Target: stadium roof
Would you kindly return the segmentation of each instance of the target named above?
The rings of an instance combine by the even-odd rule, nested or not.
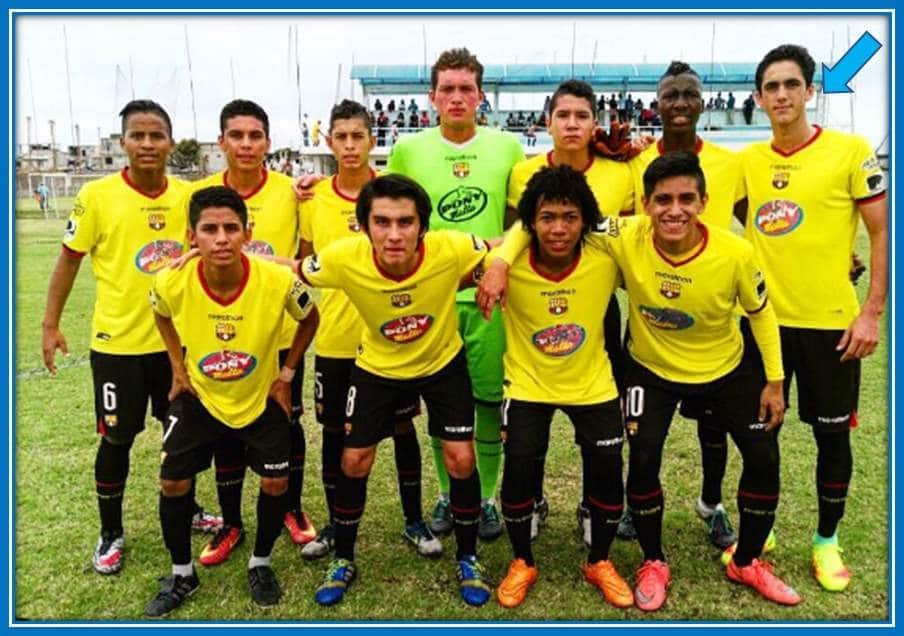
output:
[[[483,87],[486,93],[541,93],[553,91],[564,80],[575,78],[589,82],[597,92],[638,91],[655,91],[660,78],[668,63],[618,64],[577,64],[522,64],[488,65],[484,68]],[[367,94],[423,94],[430,90],[430,68],[422,65],[353,65],[350,78],[360,81]],[[753,89],[756,63],[705,63],[690,64],[700,75],[706,89],[744,91]],[[818,65],[814,83],[821,84],[821,65]]]

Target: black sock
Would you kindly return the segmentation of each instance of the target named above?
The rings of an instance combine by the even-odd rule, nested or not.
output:
[[[334,513],[335,533],[335,554],[336,558],[346,559],[350,561],[354,561],[354,551],[358,528],[365,508],[368,477],[352,478],[341,472],[337,482]]]
[[[536,456],[532,462],[530,457],[509,455],[504,455],[501,495],[501,510],[515,559],[522,559],[529,565],[534,565],[534,560],[531,545],[531,526],[534,507],[536,500],[530,493],[536,489],[536,483],[531,481],[531,477],[536,475]]]
[[[737,503],[740,515],[739,540],[733,559],[737,566],[747,566],[754,558],[758,558],[774,522],[775,513],[779,500],[780,485],[779,452],[776,434],[769,434],[755,437],[733,436],[743,460],[743,469],[738,488]]]
[[[661,486],[652,491],[632,493],[629,485],[627,496],[628,503],[633,513],[634,524],[638,537],[638,541],[644,553],[644,560],[665,560],[661,542],[662,523],[664,503],[664,498]]]
[[[290,449],[289,472],[287,496],[287,505],[289,510],[299,512],[303,510],[302,498],[306,449],[306,443],[303,429],[299,421],[294,420],[289,424],[290,440]]]
[[[396,434],[393,438],[395,450],[395,462],[397,470],[399,491],[406,525],[420,521],[423,517],[421,499],[421,463],[420,448],[417,437],[416,431],[412,428],[409,432]]]
[[[239,465],[223,466],[216,466],[216,480],[218,500],[223,514],[224,525],[239,528],[243,526],[241,509],[242,501],[242,492],[245,474],[245,466],[243,462]]]
[[[122,515],[123,496],[129,469],[129,465],[131,444],[116,445],[108,442],[105,438],[101,438],[96,455],[95,466],[95,474],[96,490],[101,526],[101,535],[107,538],[117,537],[123,534]]]
[[[268,557],[272,551],[273,546],[281,531],[283,518],[287,509],[287,494],[285,493],[275,496],[267,494],[261,489],[258,496],[257,507],[257,529],[253,556]]]
[[[476,548],[479,512],[480,512],[480,486],[476,468],[467,479],[457,479],[450,474],[450,503],[457,546],[456,560],[460,560],[465,556],[476,556]]]
[[[585,482],[587,505],[590,512],[592,539],[588,560],[591,564],[608,558],[611,545],[614,539],[618,525],[624,511],[624,489],[622,479],[622,469],[621,444],[617,447],[609,447],[605,450],[594,447],[586,448],[582,446],[582,456],[587,476]]]
[[[165,545],[170,553],[172,563],[179,565],[191,563],[191,532],[192,498],[189,492],[181,496],[175,497],[165,497],[162,492],[159,497],[159,513],[162,532]]]
[[[852,473],[853,462],[849,429],[841,432],[825,433],[814,433],[818,451],[816,471],[819,516],[818,527],[819,536],[830,538],[836,533],[837,527],[844,514],[847,494]]]
[[[341,459],[344,443],[344,436],[342,431],[332,431],[324,428],[322,434],[322,469],[321,474],[323,487],[329,515],[329,522],[333,523],[335,516],[335,501],[337,481],[341,472]]]
[[[715,428],[707,420],[707,416],[701,416],[697,426],[697,433],[700,446],[703,478],[701,498],[705,504],[711,508],[722,502],[722,493],[721,488],[726,468],[727,458],[727,440],[726,433]]]

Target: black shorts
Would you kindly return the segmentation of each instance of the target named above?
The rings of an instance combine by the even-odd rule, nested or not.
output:
[[[625,425],[628,438],[644,433],[643,428],[651,428],[653,436],[667,431],[679,401],[690,401],[712,417],[712,421],[717,430],[723,430],[737,436],[753,436],[765,434],[766,424],[758,421],[761,394],[766,382],[762,364],[756,365],[754,356],[744,355],[738,367],[724,376],[709,382],[697,384],[673,382],[660,377],[636,361],[629,354],[626,375],[626,392],[624,397]]]
[[[292,410],[293,420],[301,416],[303,411],[302,402],[302,391],[304,371],[304,358],[302,357],[296,369],[296,372],[290,385],[290,397]],[[290,349],[281,349],[278,353],[278,363],[280,368],[284,365]]]
[[[288,476],[290,439],[287,415],[276,402],[268,398],[264,412],[250,424],[239,429],[231,428],[212,416],[196,396],[183,392],[171,403],[164,428],[163,455],[160,473],[161,479],[176,480],[187,479],[208,468],[215,453],[235,456],[237,448],[247,448],[247,463],[258,475],[270,477]]]
[[[344,443],[346,447],[361,448],[372,446],[393,433],[399,410],[423,397],[428,415],[428,431],[430,435],[448,441],[472,440],[474,432],[474,402],[464,349],[461,349],[447,365],[431,376],[402,380],[386,378],[372,374],[355,365],[352,370],[346,404],[346,435]]]
[[[528,460],[541,454],[548,446],[552,419],[556,408],[561,410],[570,418],[575,430],[575,442],[584,448],[596,448],[608,454],[620,454],[624,441],[624,432],[621,409],[618,399],[590,405],[560,405],[505,399],[502,409],[502,429],[506,434],[504,449],[506,457]]]
[[[332,358],[315,356],[314,400],[317,421],[328,429],[341,430],[348,419],[346,413],[352,371],[355,366],[353,358]],[[416,396],[412,402],[400,405],[395,414],[395,422],[407,421],[420,414],[420,401]]]
[[[796,376],[799,418],[823,431],[839,432],[855,426],[860,384],[861,361],[857,359],[841,363],[841,353],[835,349],[844,332],[843,330],[826,330],[780,327],[782,353],[785,376],[785,398],[788,403],[791,380]]]
[[[135,436],[144,430],[148,404],[150,400],[152,416],[164,422],[169,402],[167,396],[171,387],[172,373],[167,354],[163,352],[135,355],[107,354],[91,350],[89,356],[93,381],[97,432],[112,443],[123,444],[131,443]]]
[[[740,318],[739,325],[742,337],[744,349],[744,358],[751,356],[753,357],[748,361],[755,366],[762,367],[763,364],[759,349],[750,327],[750,323],[748,318],[745,316]],[[692,398],[681,400],[679,412],[684,418],[696,420],[703,420],[706,425],[712,425],[711,418],[712,412],[704,409],[700,401]]]

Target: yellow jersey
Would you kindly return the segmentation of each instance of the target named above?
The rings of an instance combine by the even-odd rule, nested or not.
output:
[[[355,209],[357,200],[346,197],[336,188],[336,175],[330,179],[321,181],[313,189],[314,197],[301,204],[300,234],[302,239],[313,244],[314,253],[319,253],[328,245],[342,238],[357,236],[362,232],[356,218]],[[321,319],[316,338],[317,355],[333,358],[354,358],[365,325],[355,308],[342,289],[323,289],[318,303]]]
[[[604,354],[603,321],[609,298],[619,282],[618,268],[612,258],[597,245],[585,244],[570,268],[555,277],[537,270],[533,248],[520,254],[510,269],[506,310],[503,314],[506,335],[504,394],[506,398],[525,401],[569,405],[597,404],[617,398],[618,394],[608,356]]]
[[[243,248],[246,253],[253,254],[274,255],[286,258],[294,258],[298,252],[299,240],[300,208],[294,191],[292,178],[278,172],[269,171],[262,167],[262,182],[255,191],[242,197],[246,205],[248,214],[248,227],[251,231],[251,241]],[[223,186],[230,187],[228,169],[210,176],[193,184],[193,192],[208,186]],[[287,319],[282,328],[281,346],[284,350],[290,346],[295,329],[294,323]]]
[[[784,326],[817,329],[846,329],[859,312],[859,305],[849,273],[859,217],[857,203],[885,197],[885,177],[867,140],[861,137],[816,127],[816,132],[805,145],[790,153],[784,153],[767,142],[749,145],[741,154],[748,201],[746,236],[753,244],[770,284],[770,294],[779,323]]]
[[[163,351],[165,347],[146,304],[146,299],[156,273],[167,266],[172,259],[181,255],[186,238],[187,218],[185,211],[187,183],[168,176],[164,191],[152,197],[143,192],[130,180],[128,167],[117,173],[86,183],[78,192],[63,238],[64,248],[77,255],[90,254],[93,273],[96,280],[96,298],[92,320],[90,348],[101,353],[124,355],[136,355]]]
[[[373,374],[391,379],[410,379],[428,376],[442,369],[461,349],[463,342],[458,332],[458,322],[455,310],[455,295],[461,279],[481,262],[488,250],[484,241],[472,235],[454,231],[439,230],[426,233],[419,247],[418,263],[414,271],[402,278],[397,278],[382,269],[377,262],[369,238],[362,236],[341,239],[305,259],[300,269],[303,280],[313,286],[343,289],[366,324],[356,358],[356,365]]]
[[[710,227],[730,228],[732,224],[734,205],[745,197],[744,183],[739,155],[725,148],[699,138],[694,150],[697,155],[705,177],[708,201],[699,218]],[[643,174],[650,163],[664,153],[663,143],[661,139],[651,145],[629,162],[634,184],[634,198],[633,207],[636,214],[644,213],[642,198],[644,193]]]
[[[616,215],[633,207],[634,191],[631,169],[627,163],[615,161],[592,155],[591,160],[583,171],[603,216]],[[516,209],[529,180],[540,168],[553,165],[553,150],[517,163],[513,168],[510,176],[507,197],[507,206]]]
[[[265,409],[270,387],[278,375],[279,328],[286,317],[295,325],[307,316],[313,304],[309,290],[285,266],[242,255],[245,274],[239,291],[231,298],[217,297],[206,285],[202,259],[194,260],[181,270],[165,270],[158,275],[150,294],[151,303],[155,312],[172,320],[185,350],[185,365],[192,384],[205,408],[218,420],[231,428],[241,428],[254,422]]]

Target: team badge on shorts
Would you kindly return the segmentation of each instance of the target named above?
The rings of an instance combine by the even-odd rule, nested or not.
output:
[[[681,287],[680,283],[673,281],[663,281],[660,288],[661,295],[666,298],[671,300],[679,297],[681,292]]]
[[[150,228],[156,231],[159,231],[165,228],[166,224],[165,216],[163,214],[155,213],[150,213],[148,216],[148,224]]]
[[[772,184],[775,189],[783,189],[787,187],[789,183],[790,177],[790,172],[778,172],[773,175]]]
[[[112,428],[117,426],[118,422],[117,415],[113,414],[104,415],[104,423],[105,427]]]
[[[356,233],[360,232],[361,228],[356,216],[353,214],[346,218],[348,230]]]
[[[548,300],[548,312],[554,315],[561,315],[568,311],[568,305],[567,298],[563,297],[555,297]]]
[[[350,435],[352,431],[352,426],[351,422],[346,422],[344,425],[344,431],[346,436]]]
[[[391,303],[393,307],[402,308],[407,306],[411,304],[412,300],[410,294],[406,293],[399,293],[391,295]]]
[[[225,342],[232,340],[236,335],[236,330],[234,325],[230,323],[217,323],[215,332],[218,339]]]
[[[626,431],[629,436],[636,436],[638,432],[639,426],[638,421],[628,421],[625,425]]]
[[[468,162],[454,162],[452,170],[454,176],[461,179],[467,177],[470,173],[470,167]]]

